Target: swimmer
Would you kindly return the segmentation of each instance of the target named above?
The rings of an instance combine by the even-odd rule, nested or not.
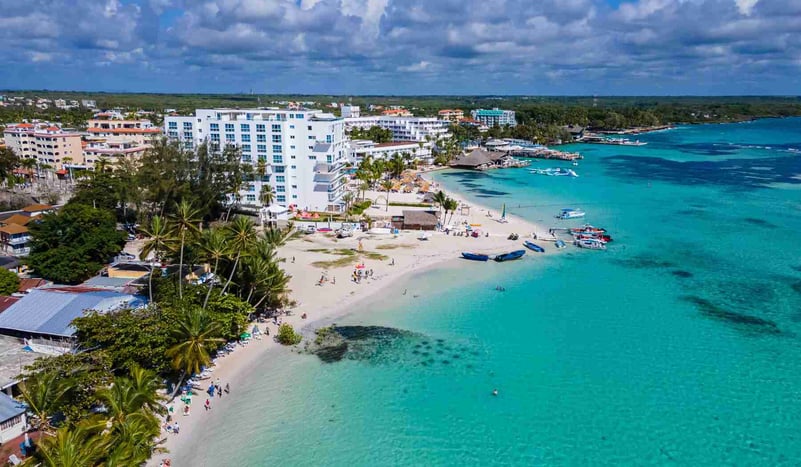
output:
[[[497,389],[493,389],[492,394],[494,396],[498,396],[498,394],[499,394]]]

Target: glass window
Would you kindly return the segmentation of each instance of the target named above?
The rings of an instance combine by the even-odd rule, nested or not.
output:
[[[313,135],[309,135],[308,138],[310,140],[314,140],[315,138],[315,136]]]
[[[191,130],[192,128],[192,123],[190,122],[183,122],[183,129],[186,130]]]
[[[333,136],[331,135],[326,135],[326,142],[328,143],[332,143],[333,141]]]
[[[266,142],[266,135],[262,134],[257,134],[257,142]]]
[[[291,186],[293,189],[297,189],[299,187],[296,185],[291,185]]]
[[[284,195],[277,195],[276,197],[276,201],[279,203],[285,203],[286,201],[286,196]]]
[[[225,125],[225,131],[234,131],[235,127],[234,124],[230,124],[228,123],[226,124]]]
[[[217,133],[211,133],[210,136],[211,141],[215,142],[219,142],[220,140],[220,135]]]
[[[316,156],[308,156],[308,159],[311,160],[316,160]]]
[[[192,139],[193,136],[191,132],[184,132],[183,135],[184,139]]]
[[[247,194],[246,196],[246,200],[249,201],[255,202],[256,200],[256,195],[251,194]]]
[[[273,158],[273,163],[280,164],[283,162],[283,159],[281,155],[275,155],[274,153]]]
[[[258,145],[257,146],[257,152],[261,153],[265,153],[267,152],[267,148],[266,145],[260,145],[262,144]]]
[[[219,131],[219,124],[213,123],[211,123],[210,126],[210,131]]]
[[[177,122],[176,122],[170,121],[172,122],[168,122],[168,127],[169,129],[173,129],[177,130]]]
[[[169,131],[168,133],[170,137],[177,138],[178,136],[178,132],[176,131]]]
[[[272,142],[275,143],[280,143],[282,142],[281,135],[272,135]]]
[[[256,124],[256,131],[259,132],[265,132],[266,130],[266,125],[264,124]]]
[[[296,165],[291,165],[291,169],[296,169],[297,168]]]
[[[277,173],[285,173],[285,166],[275,166],[274,168],[274,172]],[[294,169],[294,166],[293,167]]]
[[[235,140],[235,134],[233,133],[226,133],[226,142],[234,142]]]
[[[273,124],[272,127],[272,131],[275,132],[280,132],[281,130],[281,125],[279,124]]]
[[[307,130],[310,131],[312,131],[312,126],[308,125],[310,126],[307,126]]]
[[[294,129],[295,127],[294,123],[293,125],[292,123],[289,127],[290,129]]]
[[[243,155],[241,159],[243,163],[250,163],[252,160],[250,155]]]
[[[297,199],[298,197],[298,195],[294,194],[292,196],[293,199]]]
[[[247,190],[247,191],[252,192],[256,191],[255,190],[255,186],[253,184],[249,184]]]
[[[273,145],[272,148],[273,152],[282,152],[282,146],[280,145]]]
[[[251,145],[249,144],[242,144],[241,146],[242,152],[251,152]]]
[[[251,136],[248,134],[241,134],[242,142],[250,142],[251,140]]]
[[[193,149],[193,142],[191,141],[185,141],[184,144],[184,148],[187,149]]]
[[[294,145],[292,145],[291,144],[290,149],[294,149],[292,150],[296,149],[296,146]]]
[[[250,124],[241,124],[240,126],[240,130],[243,132],[249,132],[250,130]]]
[[[276,176],[276,182],[279,183],[284,183],[285,181],[285,176]]]
[[[276,192],[279,193],[284,193],[286,190],[284,185],[277,185],[276,188]]]

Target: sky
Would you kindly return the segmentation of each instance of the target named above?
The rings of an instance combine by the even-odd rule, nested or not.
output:
[[[801,0],[215,0],[0,0],[0,89],[34,89],[147,92],[363,94],[536,95],[801,95]]]

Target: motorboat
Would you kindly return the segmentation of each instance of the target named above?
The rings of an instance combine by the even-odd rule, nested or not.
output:
[[[572,219],[583,218],[587,214],[583,210],[571,208],[564,208],[556,217],[563,220]]]
[[[484,254],[480,254],[465,252],[463,252],[462,255],[463,258],[468,260],[479,261],[488,261],[489,259],[489,255]]]
[[[556,239],[555,246],[556,248],[561,249],[566,248],[566,246],[565,242],[560,239],[558,239],[557,241]]]
[[[557,241],[557,237],[551,233],[546,233],[536,232],[532,234],[532,238],[542,241],[548,241],[553,242]]]
[[[612,236],[604,234],[588,233],[582,233],[580,234],[574,234],[574,240],[589,240],[591,239],[598,240],[604,243],[612,242]]]
[[[497,262],[501,262],[514,260],[519,259],[525,255],[525,250],[516,250],[511,252],[500,254],[495,256],[494,259]]]
[[[578,177],[578,175],[575,171],[571,169],[559,168],[547,168],[543,169],[535,169],[528,171],[533,174],[552,176],[561,176]]]
[[[528,248],[533,251],[540,253],[544,253],[545,252],[544,248],[534,243],[527,240],[523,242],[524,246]]]
[[[604,242],[600,240],[596,239],[581,239],[574,242],[576,246],[587,249],[598,250],[605,250],[606,246]]]
[[[605,228],[596,227],[590,224],[585,224],[582,226],[577,228],[573,228],[569,229],[571,234],[592,233],[601,233],[601,234],[606,232]]]

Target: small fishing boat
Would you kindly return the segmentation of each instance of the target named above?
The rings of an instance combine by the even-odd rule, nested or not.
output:
[[[465,259],[476,261],[488,261],[489,259],[489,255],[483,254],[479,254],[466,252],[462,252],[462,257]]]
[[[572,234],[589,233],[605,233],[606,229],[604,228],[596,227],[590,224],[585,224],[582,226],[577,228],[573,228],[569,229]]]
[[[580,240],[576,240],[575,243],[578,247],[587,249],[598,250],[605,250],[606,248],[605,243],[597,239],[584,239]]]
[[[561,249],[565,248],[566,246],[565,242],[560,239],[558,240],[556,240],[555,245],[556,248]]]
[[[586,213],[583,210],[571,208],[564,208],[556,217],[563,220],[581,218],[585,217]]]
[[[497,262],[501,262],[519,259],[520,258],[525,255],[525,250],[516,250],[511,252],[500,254],[495,256],[494,259]]]
[[[523,242],[524,246],[535,252],[544,253],[544,248],[534,243],[527,240]]]

